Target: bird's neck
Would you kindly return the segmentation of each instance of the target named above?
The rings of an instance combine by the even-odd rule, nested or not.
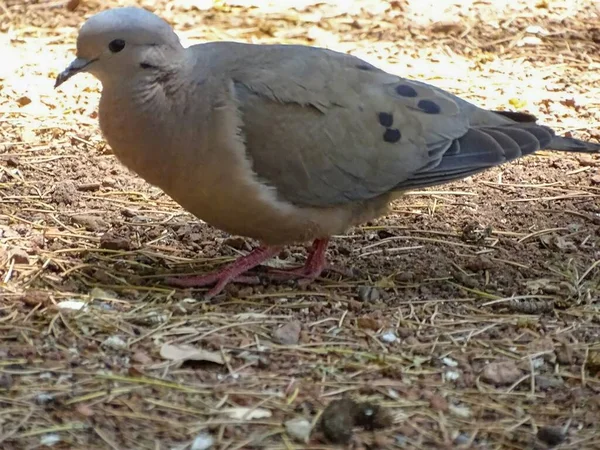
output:
[[[172,117],[180,114],[179,109],[184,103],[181,98],[184,87],[176,71],[138,77],[119,83],[103,83],[103,91],[100,103],[99,119],[102,131],[107,141],[121,162],[153,184],[166,183],[169,177],[165,172],[172,162],[168,150],[172,145],[174,137],[179,135],[178,123],[171,121]],[[163,78],[156,78],[159,74]]]

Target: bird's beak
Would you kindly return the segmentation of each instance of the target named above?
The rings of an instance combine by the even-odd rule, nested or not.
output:
[[[70,78],[80,72],[84,71],[85,68],[95,61],[96,59],[90,60],[83,58],[77,58],[73,60],[69,66],[57,76],[54,88],[56,88],[62,84]]]

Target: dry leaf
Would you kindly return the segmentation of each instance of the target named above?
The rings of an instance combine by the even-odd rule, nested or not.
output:
[[[225,364],[223,356],[220,352],[213,352],[187,345],[178,345],[164,344],[160,350],[160,356],[165,359],[180,361],[205,361],[220,364]]]

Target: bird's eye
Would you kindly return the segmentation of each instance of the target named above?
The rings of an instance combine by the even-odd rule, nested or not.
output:
[[[111,52],[116,53],[120,52],[125,46],[125,41],[121,39],[115,39],[109,43],[108,47]]]

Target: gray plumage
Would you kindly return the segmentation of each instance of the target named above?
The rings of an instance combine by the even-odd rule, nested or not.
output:
[[[57,86],[77,72],[87,71],[99,78],[103,86],[99,120],[105,137],[121,161],[151,183],[157,185],[196,216],[221,229],[276,245],[327,237],[385,213],[388,202],[404,191],[450,182],[544,149],[579,152],[599,152],[600,145],[559,136],[527,114],[485,110],[431,85],[389,74],[356,57],[324,49],[293,45],[253,45],[229,42],[207,43],[184,49],[169,25],[152,13],[136,8],[117,8],[95,15],[82,27],[77,44],[77,60],[57,79]]]

